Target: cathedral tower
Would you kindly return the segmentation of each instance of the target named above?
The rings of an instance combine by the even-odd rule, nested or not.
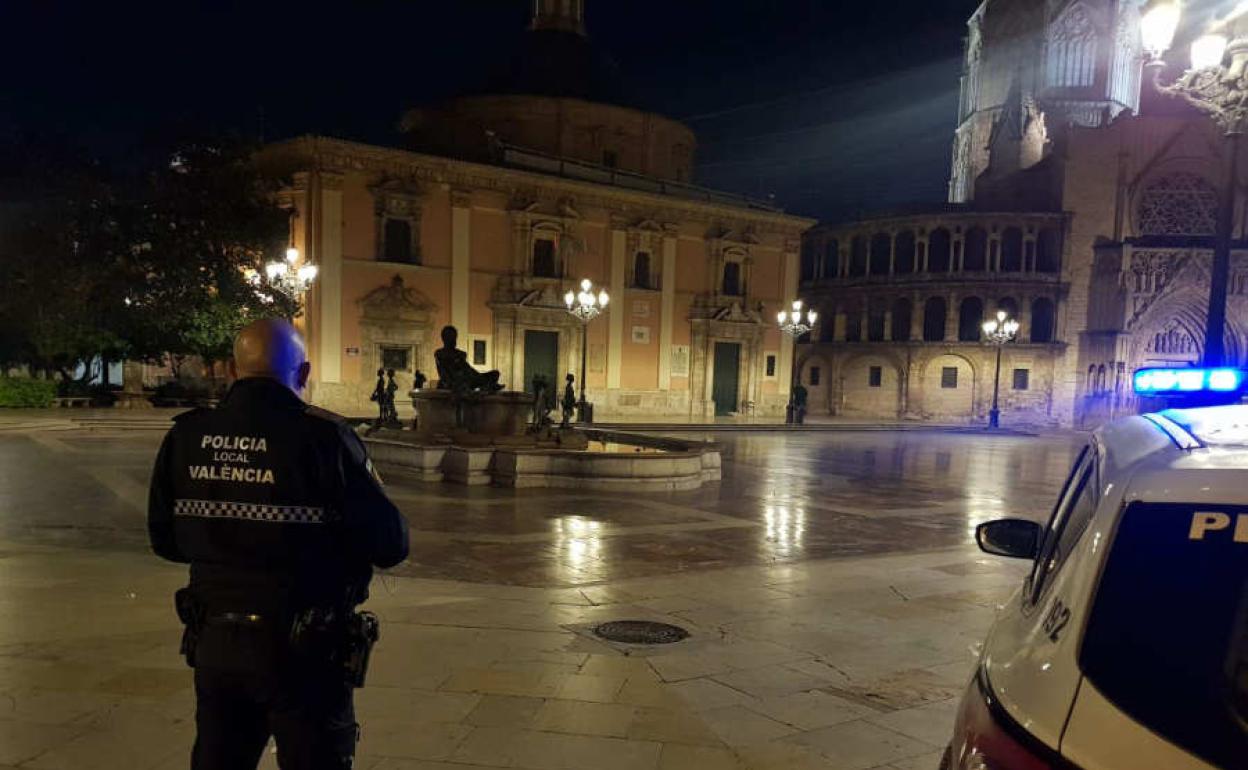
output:
[[[974,198],[977,178],[990,168],[1016,170],[1043,159],[1050,145],[1070,125],[1098,127],[1106,124],[1124,110],[1138,111],[1142,57],[1139,35],[1139,0],[985,0],[968,20],[958,125],[954,139],[949,194],[950,202],[968,202]],[[1044,127],[1019,133],[1020,106],[1041,117]],[[1012,157],[993,158],[994,146],[1005,146]],[[1022,144],[993,142],[994,137],[1017,136]]]

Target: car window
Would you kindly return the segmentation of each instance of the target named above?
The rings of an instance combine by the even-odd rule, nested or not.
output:
[[[1248,543],[1237,537],[1237,528],[1248,523],[1248,507],[1135,502],[1123,509],[1094,598],[1079,656],[1080,668],[1089,681],[1122,712],[1150,730],[1217,767],[1243,767],[1248,753]]]
[[[1039,598],[1052,578],[1060,569],[1082,535],[1096,510],[1098,500],[1097,487],[1095,480],[1095,452],[1086,446],[1079,456],[1066,483],[1044,535],[1034,567],[1031,582],[1030,600],[1034,602]]]

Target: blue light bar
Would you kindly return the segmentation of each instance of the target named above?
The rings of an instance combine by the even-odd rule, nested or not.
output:
[[[1241,370],[1230,368],[1148,368],[1135,371],[1133,379],[1134,392],[1140,395],[1152,395],[1208,393],[1231,393],[1243,390],[1248,373]]]

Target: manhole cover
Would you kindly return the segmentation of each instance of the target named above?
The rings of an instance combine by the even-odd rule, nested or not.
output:
[[[607,622],[594,627],[593,632],[597,636],[610,641],[632,644],[668,644],[678,642],[688,637],[689,631],[674,625],[650,621],[625,620]]]

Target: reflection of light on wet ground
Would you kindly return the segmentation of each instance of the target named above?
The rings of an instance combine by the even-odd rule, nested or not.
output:
[[[579,574],[602,557],[602,522],[579,516],[565,516],[554,520],[555,546],[559,554],[559,564],[567,568],[570,577]]]
[[[789,556],[800,553],[804,550],[804,538],[806,526],[806,514],[803,508],[784,505],[767,505],[764,509],[765,538],[778,556]]]

